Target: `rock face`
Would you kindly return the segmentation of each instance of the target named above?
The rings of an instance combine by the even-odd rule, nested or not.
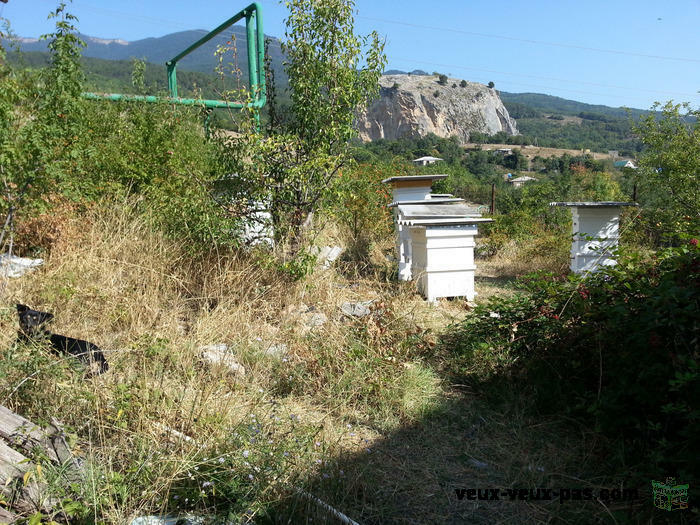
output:
[[[496,90],[480,84],[467,81],[463,88],[461,79],[448,79],[445,85],[438,84],[439,76],[395,75],[386,75],[380,78],[380,96],[358,117],[357,126],[360,138],[365,141],[381,139],[392,140],[405,137],[417,137],[432,133],[441,137],[456,136],[462,144],[468,142],[470,133],[477,132],[492,134],[503,131],[511,135],[518,134],[515,121],[509,115]]]

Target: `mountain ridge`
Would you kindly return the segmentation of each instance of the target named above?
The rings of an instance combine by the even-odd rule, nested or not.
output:
[[[179,31],[158,37],[149,37],[132,41],[115,38],[102,38],[79,33],[80,38],[88,45],[83,51],[83,56],[106,60],[120,60],[141,59],[161,66],[209,32],[203,29]],[[582,112],[592,112],[624,119],[628,116],[626,107],[615,107],[587,103],[541,93],[512,93],[498,90],[499,95],[506,107],[512,104],[520,103],[545,113],[558,113],[575,116]],[[247,72],[245,27],[238,25],[234,25],[178,62],[178,70],[198,71],[205,73],[213,73],[218,63],[215,53],[217,45],[229,43],[235,48],[235,55],[242,58],[238,65],[245,77]],[[282,63],[281,41],[275,36],[264,35],[271,41],[270,50],[271,60],[276,77],[283,84],[286,77]],[[33,38],[17,37],[20,51],[27,52],[32,51],[47,52],[47,41]],[[420,76],[430,76],[428,72],[418,69],[408,72],[396,69],[387,69],[384,74],[404,74]],[[630,113],[633,118],[649,113],[647,109],[630,108]]]
[[[618,108],[581,102],[541,93],[510,93],[494,90],[499,96],[509,115],[517,120],[517,128],[522,136],[493,137],[501,142],[508,140],[512,143],[529,142],[555,147],[584,148],[602,151],[614,149],[631,153],[639,148],[631,134],[631,121],[650,113],[646,110]],[[87,78],[86,88],[91,91],[132,93],[130,56],[146,60],[146,88],[149,93],[167,93],[167,83],[164,63],[176,55],[206,34],[204,30],[179,31],[165,36],[142,39],[125,44],[119,39],[106,39],[80,34],[88,46],[84,51],[83,63]],[[235,88],[238,82],[231,74],[229,80],[223,81],[212,73],[218,61],[214,54],[218,42],[229,43],[225,32],[178,62],[180,93],[185,96],[199,95],[212,98],[221,98],[221,92]],[[8,54],[8,60],[30,67],[45,67],[49,62],[46,41],[18,37],[17,44],[25,59],[18,59],[17,55]],[[288,103],[286,91],[287,82],[279,39],[274,39],[270,50],[280,102]],[[233,25],[230,29],[235,56],[239,56],[240,86],[247,84],[247,54],[243,27]],[[415,78],[429,78],[435,76],[419,69],[408,74]],[[401,70],[387,69],[385,73],[393,73]],[[432,102],[432,92],[426,99]]]
[[[209,32],[205,30],[184,30],[158,37],[150,37],[133,41],[118,39],[106,39],[78,33],[78,37],[86,43],[82,56],[107,60],[122,60],[139,59],[156,64],[165,64]],[[210,73],[214,72],[219,63],[216,53],[218,46],[231,46],[235,58],[240,58],[237,65],[242,71],[247,72],[246,32],[244,27],[234,25],[224,32],[216,36],[183,58],[178,63],[178,69]],[[19,37],[16,40],[21,52],[48,52],[47,40]],[[270,54],[275,72],[282,72],[282,53],[279,39],[265,34],[265,38],[271,40]]]

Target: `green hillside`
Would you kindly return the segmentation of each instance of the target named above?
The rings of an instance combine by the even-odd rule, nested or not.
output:
[[[580,112],[615,119],[627,119],[630,115],[633,119],[648,113],[648,111],[639,109],[619,107],[615,108],[603,105],[594,105],[566,99],[559,97],[549,95],[534,93],[511,93],[499,91],[499,95],[506,106],[510,108],[511,105],[522,105],[528,107],[545,114],[557,114],[575,116],[579,116]]]
[[[641,144],[632,133],[632,123],[650,112],[631,108],[617,108],[601,105],[593,105],[544,94],[499,92],[501,98],[512,117],[516,119],[520,135],[511,138],[502,133],[492,137],[476,135],[476,141],[517,144],[532,144],[547,147],[578,149],[587,149],[604,152],[610,150],[618,150],[623,156],[635,156],[641,149]]]
[[[107,60],[89,57],[82,57],[83,70],[86,76],[85,90],[107,93],[133,93],[132,79],[133,61],[129,60]],[[178,71],[178,88],[181,95],[188,96],[199,94],[206,98],[219,98],[224,90],[235,88],[236,83],[235,79],[230,77],[223,82],[220,78],[213,74],[194,71]],[[145,63],[144,80],[146,92],[150,94],[162,93],[167,91],[167,78],[165,65]],[[8,62],[30,68],[42,68],[47,66],[49,62],[49,55],[44,52],[27,52],[22,54],[12,53],[8,55]],[[241,83],[245,85],[245,78],[241,77]]]

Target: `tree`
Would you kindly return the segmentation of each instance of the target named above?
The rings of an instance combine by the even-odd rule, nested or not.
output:
[[[492,89],[493,88],[495,87],[495,83],[492,81],[491,80],[488,84],[488,87]]]
[[[446,85],[448,81],[448,77],[444,74],[440,74],[439,77],[438,83],[441,85]]]
[[[49,40],[48,47],[51,57],[51,66],[44,71],[44,82],[46,94],[43,98],[44,105],[42,109],[48,120],[47,124],[55,126],[56,130],[51,138],[59,142],[70,141],[76,132],[76,126],[82,110],[80,96],[84,79],[81,63],[81,48],[86,45],[78,36],[76,28],[72,23],[77,22],[77,18],[66,10],[66,2],[61,2],[56,10],[50,14],[49,18],[56,18],[55,32],[41,37],[42,40]]]
[[[460,88],[461,87],[463,88],[467,86],[467,82],[465,80],[461,80],[460,84]]]
[[[640,159],[639,181],[639,199],[644,208],[644,213],[648,214],[657,226],[673,236],[685,234],[697,234],[700,228],[700,111],[693,110],[686,104],[681,105],[668,102],[661,109],[660,119],[655,111],[644,117],[634,126],[634,130],[646,148]],[[656,110],[660,106],[657,104],[651,109]]]
[[[269,203],[278,237],[288,233],[292,236],[293,251],[298,248],[304,224],[329,195],[333,181],[340,169],[351,161],[347,142],[357,134],[353,126],[356,116],[379,91],[378,81],[386,61],[383,46],[376,31],[364,37],[354,35],[353,0],[287,0],[286,5],[290,13],[286,21],[285,40],[282,45],[285,56],[284,66],[289,78],[291,105],[289,119],[265,136],[256,132],[249,119],[243,126],[244,135],[228,151],[234,159],[233,168],[239,175],[239,189],[249,198]]]
[[[82,111],[79,98],[83,76],[80,64],[80,48],[83,44],[77,36],[73,22],[77,19],[66,11],[66,4],[62,1],[49,17],[56,19],[55,32],[41,37],[49,41],[50,67],[37,72],[16,71],[5,62],[5,53],[0,45],[0,178],[3,188],[2,211],[7,204],[6,226],[11,226],[15,213],[31,207],[42,207],[45,203],[42,199],[50,191],[55,191],[65,179],[65,167],[71,154],[73,162],[77,153],[75,147],[80,132],[78,125]],[[4,39],[5,33],[0,29],[0,40]]]

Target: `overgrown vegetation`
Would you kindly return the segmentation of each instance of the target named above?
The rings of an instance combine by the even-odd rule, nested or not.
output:
[[[699,330],[697,314],[700,309],[700,256],[696,243],[662,252],[648,260],[632,255],[622,257],[618,266],[585,278],[572,278],[562,281],[543,276],[522,281],[527,294],[509,298],[494,298],[482,305],[445,340],[449,350],[459,356],[451,365],[460,376],[479,368],[479,374],[468,376],[484,383],[508,381],[535,400],[537,409],[543,413],[565,412],[593,426],[608,438],[608,456],[615,466],[639,478],[629,481],[640,485],[650,477],[663,477],[668,471],[684,479],[693,479],[698,470],[696,456],[690,452],[696,448],[699,383],[697,345]]]
[[[44,267],[18,280],[1,283],[5,306],[0,310],[0,403],[43,425],[57,417],[67,429],[72,450],[86,465],[77,484],[39,455],[29,476],[44,481],[58,502],[53,512],[22,516],[31,522],[124,523],[141,514],[194,512],[210,520],[267,523],[307,521],[318,510],[303,493],[311,493],[363,523],[398,523],[409,517],[422,523],[511,523],[641,521],[652,517],[652,497],[618,506],[602,500],[575,505],[527,504],[461,505],[453,491],[466,487],[565,488],[644,487],[652,477],[674,476],[696,488],[699,409],[697,195],[698,125],[671,104],[635,128],[646,148],[640,173],[620,172],[588,155],[528,159],[517,147],[508,156],[478,149],[465,151],[456,140],[430,136],[414,140],[351,144],[353,112],[375,93],[384,60],[377,36],[354,36],[351,0],[290,1],[286,48],[293,105],[285,112],[272,112],[260,130],[252,112],[232,116],[240,134],[204,133],[198,108],[89,101],[79,98],[84,82],[74,18],[59,5],[50,67],[40,70],[15,68],[0,57],[0,177],[3,183],[4,249],[47,259]],[[427,306],[410,285],[396,282],[389,190],[380,180],[392,176],[437,171],[451,175],[434,187],[487,207],[495,188],[495,223],[481,229],[478,251],[480,300],[476,306],[457,300]],[[571,225],[567,212],[549,207],[550,200],[629,200],[636,182],[642,211],[622,218],[624,252],[617,267],[583,278],[566,277]],[[90,379],[73,359],[53,355],[43,345],[17,344],[15,301],[56,313],[56,331],[90,339],[106,350],[111,372]],[[244,247],[243,228],[259,208],[270,211],[276,244]],[[317,267],[308,245],[342,243],[346,254],[330,270]],[[224,345],[239,371],[201,360],[202,345]],[[504,176],[536,172],[537,181],[514,189]],[[131,77],[136,91],[144,89],[148,68],[136,63]],[[439,166],[416,167],[409,161],[425,154],[445,159]],[[344,304],[369,304],[366,316],[349,315]],[[249,94],[231,90],[223,96],[240,98]],[[515,279],[537,269],[550,273]]]

